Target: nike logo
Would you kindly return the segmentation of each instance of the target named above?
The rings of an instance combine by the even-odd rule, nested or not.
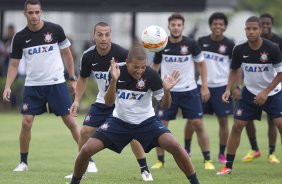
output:
[[[164,52],[167,52],[171,49],[164,49]]]
[[[28,43],[32,40],[30,39],[25,41],[27,42],[25,43]]]
[[[119,83],[125,82],[126,81],[118,80]]]
[[[246,55],[243,55],[243,58],[248,58],[250,56]]]
[[[96,63],[92,64],[92,66],[94,66],[98,64],[99,63]]]
[[[165,127],[158,127],[159,129],[163,129]]]
[[[208,44],[203,44],[203,47],[208,47],[210,45]]]

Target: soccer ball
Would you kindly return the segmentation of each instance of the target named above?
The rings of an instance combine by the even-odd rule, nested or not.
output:
[[[168,37],[166,31],[161,27],[156,25],[152,25],[144,29],[141,36],[141,42],[145,50],[147,50],[151,52],[158,52],[162,50],[166,47],[168,41]]]

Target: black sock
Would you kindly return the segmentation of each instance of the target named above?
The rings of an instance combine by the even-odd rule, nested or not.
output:
[[[72,179],[70,184],[79,184],[81,180],[81,178],[78,178],[73,175]]]
[[[252,150],[258,151],[259,149],[257,143],[256,138],[249,138],[249,141],[251,145]]]
[[[159,161],[163,163],[164,163],[164,155],[159,155],[157,156]]]
[[[199,184],[199,183],[196,173],[193,174],[189,176],[187,176],[188,179],[191,184]]]
[[[269,148],[269,155],[273,154],[275,150],[275,145],[270,145]]]
[[[226,148],[226,145],[224,145],[220,144],[220,147],[219,154],[223,154],[223,156]]]
[[[205,162],[206,161],[209,161],[210,159],[210,151],[204,151],[206,152],[202,152],[202,153],[204,157]]]
[[[94,161],[91,157],[89,160],[90,162],[94,162]]]
[[[235,159],[235,155],[227,154],[226,161],[227,159],[226,163],[226,167],[232,169],[234,160]]]
[[[185,139],[185,148],[184,146],[185,149],[190,151],[191,149],[191,141],[193,140],[189,139]]]
[[[149,174],[150,172],[147,165],[146,160],[146,158],[141,158],[143,159],[137,159],[138,162],[141,170],[141,174],[142,173],[146,170]]]
[[[21,159],[20,163],[21,162],[22,162],[26,164],[27,164],[27,162],[28,152],[26,153],[20,153]]]

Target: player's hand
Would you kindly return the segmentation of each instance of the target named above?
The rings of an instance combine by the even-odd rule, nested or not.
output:
[[[164,90],[169,90],[175,86],[180,80],[179,75],[180,77],[180,72],[175,70],[174,70],[171,75],[166,75],[163,80],[163,86]]]
[[[225,91],[222,96],[222,101],[226,103],[229,103],[230,91]]]
[[[77,110],[78,112],[79,102],[75,101],[74,101],[69,110],[71,115],[75,117],[79,116],[78,115]]]
[[[5,89],[3,93],[3,101],[8,102],[10,102],[11,89],[9,88],[5,88]]]
[[[268,93],[264,91],[263,91],[259,93],[254,97],[254,102],[255,104],[260,106],[264,104],[267,100],[268,97]]]
[[[116,80],[118,79],[120,75],[120,71],[118,63],[116,62],[114,58],[113,57],[111,61],[110,61],[111,63],[109,71],[110,71],[111,77],[112,79]]]
[[[202,84],[201,91],[202,101],[205,102],[207,102],[209,100],[210,96],[210,92],[207,86],[203,86]]]

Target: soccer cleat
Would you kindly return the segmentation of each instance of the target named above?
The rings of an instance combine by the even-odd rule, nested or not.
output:
[[[145,170],[145,171],[142,172],[141,176],[143,181],[153,181],[153,177],[152,176],[150,172],[149,174],[149,172]]]
[[[22,162],[12,171],[20,172],[27,171],[28,171],[28,167],[26,163]]]
[[[280,162],[274,154],[270,154],[272,155],[269,155],[268,159],[271,164],[279,164]]]
[[[219,163],[225,164],[226,162],[226,158],[224,154],[219,154],[218,159]]]
[[[205,160],[205,161],[204,165],[206,170],[214,170],[215,169],[214,165],[213,165],[211,160]]]
[[[219,171],[215,174],[219,175],[227,175],[231,174],[232,170],[233,169],[227,168],[226,166],[224,167]]]
[[[90,161],[87,168],[87,172],[91,173],[95,173],[99,171],[98,170],[96,166],[95,162],[92,162]]]
[[[73,175],[74,174],[71,174],[64,177],[66,179],[72,179]],[[83,174],[82,179],[85,179],[86,178],[86,174]]]
[[[255,158],[259,158],[261,155],[260,150],[255,151],[257,150],[250,150],[246,156],[241,160],[244,162],[250,162],[254,160]]]
[[[159,169],[164,168],[164,163],[158,160],[151,168],[154,169]]]

